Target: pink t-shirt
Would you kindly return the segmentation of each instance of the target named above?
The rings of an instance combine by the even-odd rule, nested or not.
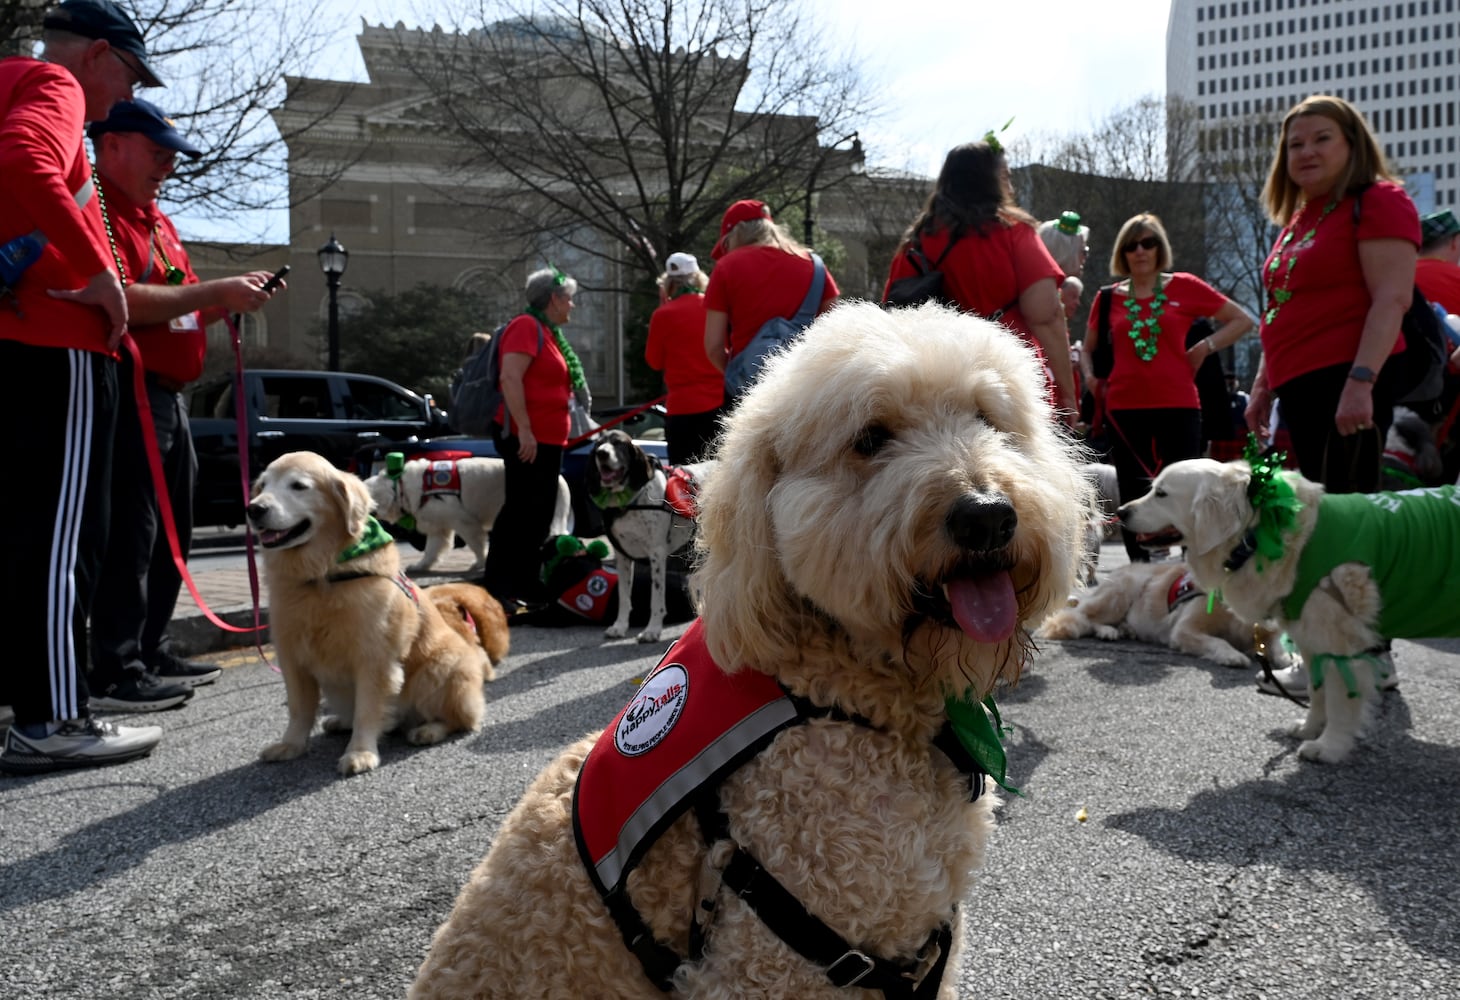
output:
[[[1228,301],[1221,293],[1196,276],[1176,271],[1163,281],[1162,290],[1168,297],[1158,321],[1157,353],[1149,362],[1141,359],[1130,336],[1132,319],[1125,295],[1118,289],[1111,292],[1110,328],[1114,362],[1105,387],[1105,405],[1108,410],[1159,408],[1199,408],[1200,403],[1193,372],[1186,359],[1186,335],[1196,319],[1213,316]],[[1137,300],[1136,320],[1148,320],[1154,296]],[[1098,295],[1090,311],[1088,326],[1091,331],[1098,331],[1100,304]]]
[[[1301,375],[1327,367],[1353,363],[1371,302],[1359,260],[1358,243],[1363,240],[1402,239],[1419,246],[1420,224],[1416,208],[1401,186],[1381,180],[1362,192],[1360,220],[1354,224],[1354,196],[1345,197],[1324,215],[1325,203],[1311,203],[1298,212],[1279,237],[1264,265],[1263,275],[1267,293],[1260,330],[1269,385],[1276,388]],[[1293,297],[1279,306],[1271,321],[1272,290],[1285,288]],[[1396,340],[1394,353],[1404,350],[1403,335]],[[1284,246],[1283,240],[1291,232],[1293,238]]]

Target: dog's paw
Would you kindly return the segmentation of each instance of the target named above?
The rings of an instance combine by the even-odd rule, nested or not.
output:
[[[433,745],[441,742],[449,735],[450,729],[443,723],[438,721],[425,723],[409,730],[406,735],[407,741],[413,745]]]
[[[1220,648],[1213,649],[1206,655],[1209,660],[1220,665],[1232,668],[1250,668],[1252,664],[1248,656],[1235,648],[1229,647],[1224,649]]]
[[[1309,741],[1316,740],[1322,733],[1324,727],[1322,721],[1314,721],[1306,717],[1289,728],[1289,735],[1300,740]]]
[[[1117,628],[1113,626],[1102,624],[1093,624],[1093,634],[1101,640],[1112,641],[1118,640],[1122,638],[1122,632]]]
[[[617,639],[624,638],[627,634],[627,627],[616,623],[606,628],[604,632],[605,637],[611,639]]]
[[[276,762],[294,759],[302,755],[305,749],[305,744],[280,741],[268,745],[260,751],[259,758],[267,762]]]
[[[1315,740],[1308,740],[1300,744],[1298,748],[1298,756],[1305,760],[1322,763],[1336,764],[1341,762],[1347,757],[1349,748],[1337,746],[1320,738]]]
[[[325,715],[321,721],[322,732],[333,733],[350,732],[353,727],[351,720],[345,717],[334,715]]]
[[[380,761],[378,754],[374,751],[362,750],[345,753],[338,761],[338,770],[341,775],[349,776],[366,772],[378,768]]]
[[[660,641],[661,633],[661,629],[647,628],[637,636],[638,643],[654,643]]]

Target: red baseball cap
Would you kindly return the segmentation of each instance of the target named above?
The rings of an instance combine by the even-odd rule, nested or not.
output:
[[[726,236],[738,223],[760,219],[771,220],[771,212],[763,202],[756,200],[741,200],[734,203],[727,209],[722,218],[720,237],[711,252],[712,259],[719,260],[725,252],[724,245]]]

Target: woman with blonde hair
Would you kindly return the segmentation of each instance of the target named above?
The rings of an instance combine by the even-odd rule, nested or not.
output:
[[[1091,310],[1081,361],[1093,391],[1103,402],[1112,464],[1116,467],[1121,501],[1128,502],[1146,493],[1154,476],[1165,464],[1201,456],[1202,443],[1201,403],[1194,374],[1206,360],[1243,337],[1254,326],[1252,317],[1240,306],[1193,274],[1170,270],[1174,258],[1162,220],[1149,212],[1128,218],[1118,233],[1109,270],[1124,280],[1101,289]],[[1194,323],[1209,316],[1218,324],[1215,331],[1187,347],[1187,336]],[[1130,561],[1149,561],[1149,554],[1137,544],[1133,533],[1122,531]],[[1097,378],[1096,355],[1108,357],[1109,370]]]
[[[1402,353],[1401,320],[1411,305],[1421,229],[1417,210],[1400,185],[1362,114],[1344,99],[1329,95],[1314,95],[1297,104],[1286,114],[1263,196],[1270,219],[1282,228],[1262,271],[1266,299],[1260,330],[1263,350],[1246,413],[1248,427],[1265,437],[1274,395],[1281,402],[1300,472],[1335,493],[1376,491],[1380,488],[1383,445],[1403,376],[1402,365],[1389,363]]]
[[[819,271],[823,284],[814,313],[819,314],[832,306],[840,292],[834,279],[809,249],[800,244],[772,219],[769,208],[759,200],[740,200],[728,207],[721,220],[720,237],[710,254],[716,262],[706,290],[705,354],[713,366],[724,372],[729,361],[741,353],[764,324],[774,318],[792,319],[812,292]],[[725,399],[727,407],[733,405],[733,399]]]
[[[705,289],[709,281],[692,254],[678,252],[670,255],[657,282],[661,304],[650,317],[645,353],[647,365],[663,373],[667,396],[665,406],[668,461],[673,465],[690,464],[703,458],[716,432],[724,394],[724,380],[721,370],[709,362],[704,345],[706,320]]]

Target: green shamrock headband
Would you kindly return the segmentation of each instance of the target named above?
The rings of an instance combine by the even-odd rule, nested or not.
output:
[[[999,134],[1006,132],[1015,118],[1011,117],[996,133],[993,129],[989,129],[984,135],[982,141],[996,154],[1003,155],[1004,151],[1004,147],[998,137]]]

